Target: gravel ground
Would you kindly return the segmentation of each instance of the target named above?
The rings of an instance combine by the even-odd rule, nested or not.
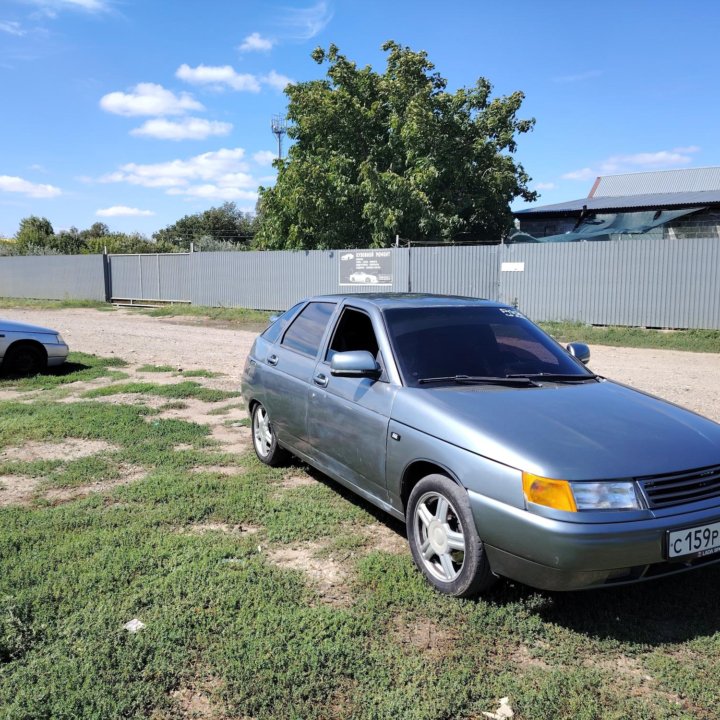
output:
[[[8,319],[48,326],[60,331],[72,349],[102,356],[118,356],[134,364],[168,365],[186,370],[203,369],[225,373],[230,377],[239,379],[245,359],[256,333],[229,328],[218,323],[203,322],[193,318],[153,318],[130,310],[100,311],[87,309],[46,310],[2,309],[2,315]],[[694,353],[677,351],[593,346],[590,366],[597,373],[669,400],[720,422],[720,354]]]

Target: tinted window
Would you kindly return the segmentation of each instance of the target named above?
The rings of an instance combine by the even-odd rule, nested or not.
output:
[[[336,329],[325,360],[330,360],[335,352],[342,352],[358,350],[365,350],[376,356],[378,352],[378,343],[369,317],[364,313],[346,307]]]
[[[480,307],[454,307],[391,309],[384,311],[391,341],[405,382],[412,385],[422,378],[462,375],[504,377],[512,374],[555,373],[582,375],[589,373],[569,356],[545,333],[513,309]]]
[[[271,342],[275,342],[282,334],[285,329],[296,315],[303,303],[298,303],[281,315],[262,333],[262,337]]]
[[[335,303],[309,303],[294,320],[285,334],[281,344],[306,355],[313,357],[317,354],[322,338],[330,317],[335,309]]]

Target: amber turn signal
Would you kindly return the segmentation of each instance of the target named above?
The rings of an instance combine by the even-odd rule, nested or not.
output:
[[[527,502],[560,510],[576,512],[577,508],[571,488],[568,482],[564,480],[550,479],[523,472],[522,477],[524,494]]]

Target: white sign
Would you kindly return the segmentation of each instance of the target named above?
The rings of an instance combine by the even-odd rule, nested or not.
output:
[[[525,266],[525,262],[501,262],[501,272],[524,272]]]
[[[392,286],[393,278],[393,258],[391,250],[354,250],[340,251],[339,274],[339,286],[363,286],[367,285],[378,286]]]

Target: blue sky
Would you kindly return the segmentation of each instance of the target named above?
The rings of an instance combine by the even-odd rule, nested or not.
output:
[[[151,233],[185,216],[231,199],[248,211],[254,207],[258,185],[273,183],[272,158],[277,150],[270,129],[271,116],[285,109],[284,84],[321,77],[324,71],[308,57],[313,48],[334,43],[358,64],[383,69],[382,43],[389,38],[427,53],[451,88],[473,84],[479,75],[490,79],[497,95],[522,90],[527,94],[522,116],[537,118],[536,130],[520,139],[518,155],[545,204],[586,196],[597,174],[720,165],[717,29],[720,19],[720,5],[706,1],[628,0],[589,4],[562,0],[499,2],[460,0],[455,2],[322,0],[299,2],[231,0],[0,0],[0,236],[13,236],[21,218],[32,214],[49,217],[56,230],[104,221],[112,230]]]

